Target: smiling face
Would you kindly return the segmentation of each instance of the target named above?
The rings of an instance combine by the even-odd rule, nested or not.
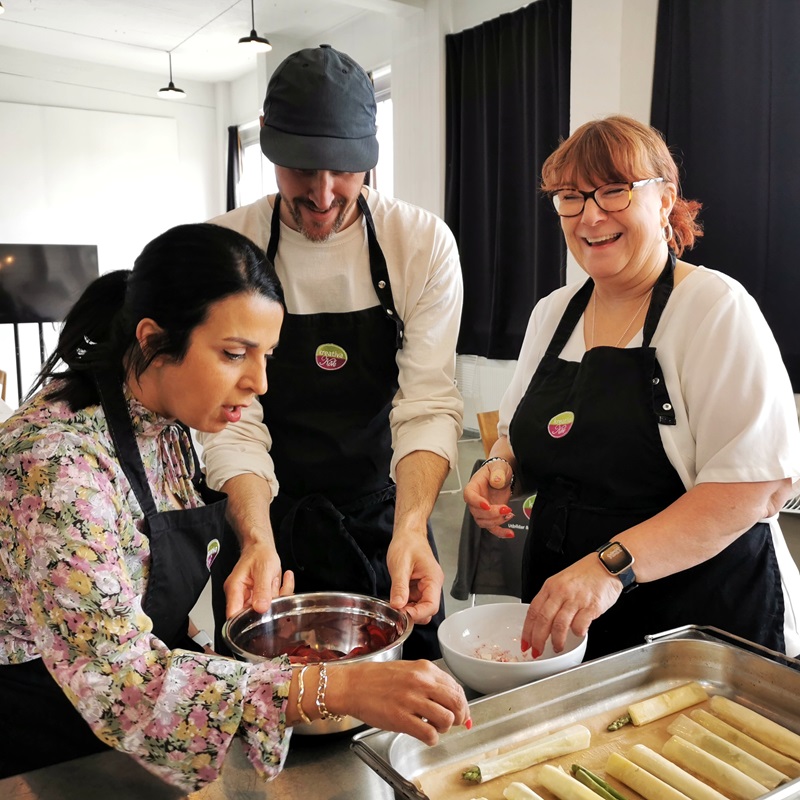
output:
[[[206,320],[192,331],[186,356],[179,364],[162,356],[155,358],[131,389],[146,407],[170,419],[174,418],[199,431],[215,432],[240,419],[242,409],[267,390],[266,360],[277,345],[284,312],[280,304],[257,293],[246,292],[230,296],[211,305]],[[161,329],[151,319],[144,319],[136,329],[140,343]]]
[[[568,248],[580,266],[596,281],[621,275],[630,280],[639,275],[646,276],[666,261],[667,249],[663,234],[676,194],[675,186],[670,183],[654,183],[633,189],[630,206],[622,211],[610,212],[602,211],[593,199],[587,199],[582,213],[574,217],[561,217],[560,221]],[[588,192],[603,184],[610,183],[609,179],[590,180],[578,179],[575,188]]]
[[[364,173],[349,173],[324,170],[301,170],[275,166],[276,178],[282,200],[281,220],[292,228],[299,231],[310,241],[323,242],[335,233],[349,226],[358,216],[357,200],[364,180]]]

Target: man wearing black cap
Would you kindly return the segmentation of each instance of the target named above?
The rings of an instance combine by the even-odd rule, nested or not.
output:
[[[403,649],[406,658],[439,656],[435,630],[444,613],[441,606],[443,577],[427,522],[441,486],[456,458],[464,406],[454,384],[455,349],[462,302],[461,273],[455,241],[443,222],[428,212],[365,187],[364,176],[377,163],[376,106],[372,83],[363,69],[345,54],[324,45],[292,54],[278,66],[268,86],[261,132],[261,149],[275,167],[279,193],[213,220],[240,231],[265,247],[284,285],[287,309],[278,349],[269,366],[270,391],[242,413],[242,420],[221,433],[203,438],[209,482],[229,493],[229,515],[243,545],[242,557],[226,583],[228,617],[249,603],[264,611],[280,588],[282,568],[294,570],[297,591],[340,590],[381,596],[409,612],[416,628]]]

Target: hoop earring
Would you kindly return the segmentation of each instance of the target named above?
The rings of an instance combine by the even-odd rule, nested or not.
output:
[[[663,235],[666,243],[668,243],[672,240],[673,236],[673,228],[668,220],[663,229]]]

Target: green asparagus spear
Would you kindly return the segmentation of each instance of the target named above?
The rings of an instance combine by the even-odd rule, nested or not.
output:
[[[607,731],[615,731],[624,726],[632,722],[630,715],[626,713],[626,714],[620,717],[607,726]]]
[[[627,800],[627,798],[616,790],[604,780],[597,775],[577,764],[572,764],[571,770],[575,778],[580,782],[589,788],[605,800]]]

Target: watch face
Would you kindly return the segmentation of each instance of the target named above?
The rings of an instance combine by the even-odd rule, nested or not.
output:
[[[600,557],[607,569],[613,574],[617,574],[633,564],[633,558],[623,546],[617,542],[613,542],[600,553]]]

